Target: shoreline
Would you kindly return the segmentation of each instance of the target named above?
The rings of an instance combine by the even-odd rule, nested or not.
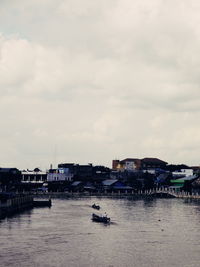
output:
[[[51,192],[47,193],[38,193],[32,194],[33,198],[46,198],[50,199],[59,198],[66,198],[64,199],[73,198],[121,198],[140,199],[155,199],[162,198],[169,199],[173,198],[182,199],[191,199],[200,200],[200,195],[198,194],[178,193],[180,194],[171,194],[167,192],[160,192],[155,194],[147,192],[148,193],[100,193],[96,193],[76,192],[77,193],[71,192]]]

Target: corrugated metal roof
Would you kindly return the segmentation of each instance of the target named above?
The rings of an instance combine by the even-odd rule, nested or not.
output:
[[[191,181],[195,179],[196,178],[195,174],[194,176],[190,176],[181,178],[179,179],[174,179],[170,181],[173,183],[184,183],[184,181]]]
[[[101,183],[105,186],[109,186],[113,184],[119,180],[116,179],[108,179],[106,180],[105,180]]]
[[[81,184],[81,181],[75,181],[70,185],[74,186],[78,186],[77,185]]]

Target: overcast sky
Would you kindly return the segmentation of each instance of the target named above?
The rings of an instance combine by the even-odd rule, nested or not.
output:
[[[0,7],[0,153],[0,167],[17,167],[21,169],[39,167],[43,169],[49,168],[50,162],[54,164],[65,162],[102,164],[111,167],[112,159],[123,159],[127,157],[157,157],[170,163],[185,163],[189,165],[200,165],[200,0],[194,0],[56,0],[0,0]]]

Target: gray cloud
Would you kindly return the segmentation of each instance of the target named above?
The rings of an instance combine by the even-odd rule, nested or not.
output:
[[[200,7],[198,1],[167,1],[155,0],[151,1],[127,0],[108,1],[52,0],[38,1],[40,0],[1,1],[0,12],[1,33],[0,38],[0,114],[1,120],[0,143],[2,152],[0,158],[2,165],[10,165],[22,168],[39,166],[46,169],[51,162],[69,161],[110,165],[112,158],[156,156],[170,162],[184,162],[188,164],[200,164],[198,159],[200,91],[199,69],[200,65],[199,49],[200,45],[199,15]],[[55,160],[55,146],[58,154]]]

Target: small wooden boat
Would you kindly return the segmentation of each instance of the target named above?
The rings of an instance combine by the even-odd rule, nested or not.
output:
[[[100,206],[95,204],[94,205],[93,203],[92,208],[99,210],[100,208]]]
[[[110,218],[107,217],[107,215],[103,216],[98,215],[93,213],[92,216],[92,220],[96,222],[109,223],[110,222]]]

